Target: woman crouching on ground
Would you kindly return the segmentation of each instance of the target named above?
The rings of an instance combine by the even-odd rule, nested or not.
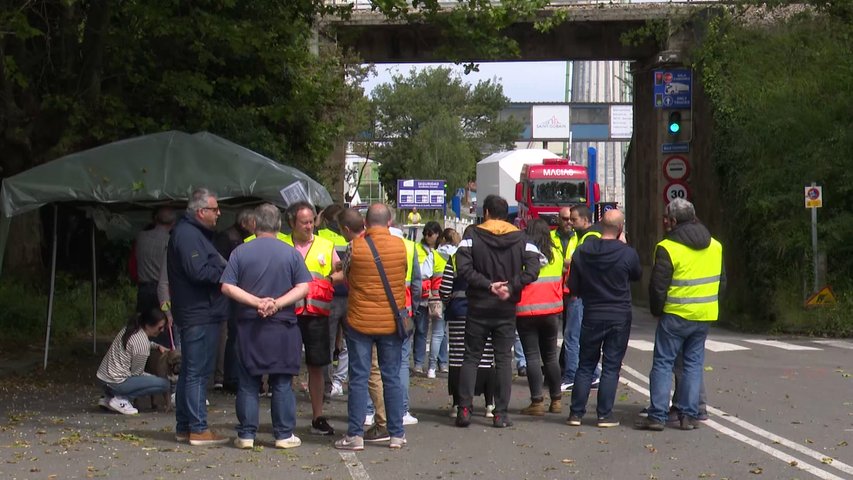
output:
[[[98,402],[99,406],[127,415],[138,414],[137,409],[133,407],[132,402],[137,397],[149,395],[163,394],[170,389],[169,380],[146,373],[144,369],[151,351],[156,348],[164,354],[167,349],[149,340],[149,337],[155,337],[162,332],[166,323],[165,314],[158,309],[152,309],[141,314],[133,314],[129,320],[127,326],[118,333],[101,363],[97,373],[97,378],[104,390],[104,396]]]

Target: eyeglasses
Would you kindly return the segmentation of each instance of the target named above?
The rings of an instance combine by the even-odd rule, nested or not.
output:
[[[202,207],[201,210],[208,210],[212,211],[216,213],[220,213],[221,211],[219,207]]]
[[[569,217],[559,217],[561,221],[567,222],[571,221],[571,218]]]

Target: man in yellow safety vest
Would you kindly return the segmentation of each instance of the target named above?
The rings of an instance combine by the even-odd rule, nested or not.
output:
[[[670,229],[663,240],[656,245],[655,258],[649,286],[650,310],[653,315],[660,317],[656,331],[653,364],[650,375],[650,405],[647,418],[638,419],[637,428],[659,431],[663,429],[668,417],[673,368],[680,351],[683,358],[683,377],[676,393],[679,410],[679,423],[682,430],[691,430],[699,426],[699,399],[703,373],[705,342],[711,322],[718,320],[719,297],[725,286],[725,276],[721,245],[696,218],[693,204],[684,199],[675,199],[667,205],[665,213]]]

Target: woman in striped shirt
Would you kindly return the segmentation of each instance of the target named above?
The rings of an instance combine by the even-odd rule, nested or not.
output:
[[[163,394],[170,389],[169,380],[143,372],[151,350],[156,348],[165,353],[167,349],[149,340],[149,337],[155,337],[163,331],[166,321],[164,313],[158,309],[152,309],[142,314],[133,314],[127,325],[118,333],[101,363],[97,373],[97,379],[104,389],[105,395],[98,402],[99,406],[127,415],[139,413],[131,404],[134,398],[149,395]]]

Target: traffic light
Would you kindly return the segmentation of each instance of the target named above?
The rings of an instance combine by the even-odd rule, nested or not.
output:
[[[674,111],[669,114],[668,121],[668,131],[670,135],[678,135],[682,128],[682,116],[680,111]]]

